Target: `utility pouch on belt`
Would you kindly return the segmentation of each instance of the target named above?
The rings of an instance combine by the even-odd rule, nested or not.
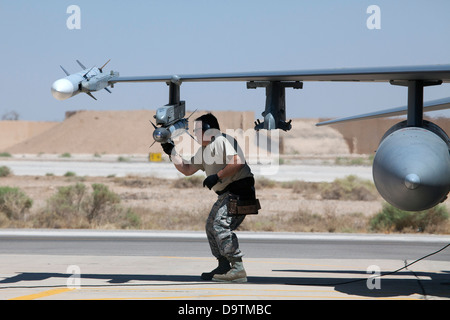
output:
[[[230,216],[239,215],[248,215],[252,214],[254,215],[258,214],[258,210],[262,208],[261,207],[258,199],[242,200],[240,200],[238,195],[232,194],[230,192],[229,199],[228,209],[228,213]]]

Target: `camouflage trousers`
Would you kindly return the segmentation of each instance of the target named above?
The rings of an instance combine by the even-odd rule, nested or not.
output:
[[[238,240],[236,235],[233,231],[238,228],[245,218],[245,215],[239,216],[228,216],[229,191],[217,197],[218,199],[213,206],[208,217],[206,224],[206,232],[212,254],[217,258],[222,256],[227,258],[230,261],[236,258],[240,258],[244,255],[240,250]]]

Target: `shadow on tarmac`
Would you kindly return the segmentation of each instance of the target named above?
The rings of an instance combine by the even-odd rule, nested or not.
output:
[[[407,271],[395,273],[396,279],[389,279],[381,277],[379,289],[369,289],[367,283],[368,276],[365,272],[350,270],[273,270],[273,272],[349,274],[366,275],[361,277],[290,277],[280,276],[268,277],[248,276],[248,284],[273,285],[312,286],[320,286],[333,287],[336,291],[356,296],[379,298],[385,298],[418,294],[425,297],[450,298],[450,271],[444,271],[439,273],[427,272],[415,272]],[[170,286],[191,284],[192,285],[201,285],[209,282],[202,281],[199,276],[185,275],[160,275],[128,274],[81,274],[80,279],[106,280],[107,284],[94,285],[81,285],[85,287],[120,286],[156,286],[165,285]],[[72,274],[60,273],[28,273],[24,272],[0,281],[0,289],[25,288],[65,287],[67,285],[42,285],[38,283],[34,286],[9,286],[20,282],[42,281],[52,278],[70,278]],[[128,283],[131,281],[154,282],[170,282],[165,284],[151,283]],[[213,282],[219,286],[220,283]]]

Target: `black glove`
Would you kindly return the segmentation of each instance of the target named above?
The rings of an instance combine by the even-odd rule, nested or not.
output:
[[[174,142],[165,142],[167,143],[162,143],[161,145],[163,149],[163,150],[167,155],[171,156],[173,148],[175,147],[173,143]]]
[[[207,177],[203,182],[203,187],[207,187],[211,190],[213,186],[215,186],[220,180],[217,174],[215,174]]]

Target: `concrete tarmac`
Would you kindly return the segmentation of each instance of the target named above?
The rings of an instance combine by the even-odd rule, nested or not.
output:
[[[174,167],[172,163],[162,162],[131,161],[119,162],[116,160],[97,160],[63,159],[49,160],[43,159],[39,160],[34,157],[30,159],[26,158],[22,159],[1,159],[0,166],[8,166],[16,176],[44,176],[48,174],[53,174],[57,176],[62,176],[68,172],[73,172],[78,176],[112,176],[121,177],[130,175],[172,179],[183,177]],[[315,164],[280,165],[277,163],[272,165],[252,164],[252,171],[257,178],[262,177],[278,181],[286,181],[299,180],[311,182],[331,182],[338,178],[343,178],[349,175],[355,175],[363,179],[372,181],[372,168],[368,166],[339,166]],[[204,176],[204,173],[198,172],[199,175]]]
[[[241,284],[202,281],[199,275],[216,267],[216,260],[209,256],[205,237],[199,232],[148,232],[17,230],[2,230],[0,234],[0,299],[39,300],[76,300],[80,299],[111,300],[170,300],[178,303],[196,300],[216,300],[225,305],[248,305],[260,299],[259,305],[270,306],[270,301],[287,300],[356,300],[391,299],[397,300],[450,299],[450,248],[445,250],[393,274],[387,274],[405,266],[404,256],[408,256],[407,264],[450,243],[450,237],[428,236],[341,235],[315,234],[269,234],[239,233],[241,246],[247,250],[248,256],[244,260],[249,282]],[[328,259],[317,252],[302,251],[295,253],[293,248],[309,247],[319,251],[321,242],[331,251],[340,252],[341,258],[330,254]],[[284,254],[266,254],[284,248]],[[187,248],[197,246],[202,249],[194,249],[192,255]],[[397,257],[382,253],[382,247]],[[153,247],[163,248],[165,255],[157,249],[153,252]],[[105,250],[104,243],[109,243],[109,250]],[[231,311],[219,308],[216,312]],[[143,242],[149,249],[145,252]],[[278,249],[269,245],[278,244]],[[411,248],[417,248],[414,255]],[[171,246],[179,250],[170,250]],[[254,250],[254,246],[263,251]]]

